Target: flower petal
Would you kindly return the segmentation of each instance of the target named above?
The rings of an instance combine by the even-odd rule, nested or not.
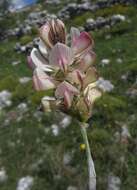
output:
[[[65,81],[61,83],[60,83],[57,88],[55,92],[55,96],[58,98],[64,98],[64,95],[66,91],[73,95],[78,95],[79,91],[78,89],[73,86],[69,83]]]
[[[39,49],[43,56],[46,58],[48,57],[48,53],[47,48],[41,39],[38,44]]]
[[[90,112],[89,107],[86,102],[84,97],[80,97],[82,98],[79,98],[77,103],[76,106],[77,110],[78,110],[80,115],[82,119],[83,121],[83,119],[86,120],[90,117],[91,113],[91,110]]]
[[[56,105],[55,104],[55,100],[56,101],[55,97],[52,97],[47,96],[43,97],[41,101],[43,108],[45,112],[51,112],[52,110],[52,104]],[[54,108],[55,108],[55,107],[54,106]]]
[[[88,69],[86,73],[86,75],[84,79],[84,87],[86,88],[88,84],[92,83],[96,81],[97,81],[98,77],[98,74],[95,68],[96,67],[92,67]]]
[[[76,88],[67,82],[65,81],[61,83],[57,88],[55,92],[55,94],[56,98],[61,99],[63,99],[63,103],[66,109],[69,109],[71,106],[73,99],[74,95],[78,95],[79,92],[77,88]]]
[[[92,106],[96,99],[99,99],[97,98],[101,97],[102,93],[100,89],[96,87],[96,83],[91,83],[91,85],[90,83],[84,91],[84,95],[85,99],[86,100],[88,105],[90,106],[88,107]]]
[[[53,48],[51,51],[49,59],[50,65],[55,65],[53,66],[57,69],[60,69],[65,72],[67,69],[68,65],[71,65],[73,61],[73,53],[71,49],[72,48],[70,48],[67,46],[63,44],[59,43],[57,43]]]
[[[81,88],[83,85],[83,80],[85,76],[80,70],[77,69],[73,71],[68,74],[67,79],[71,84],[75,84],[80,85]]]
[[[71,27],[71,46],[73,47],[76,41],[80,35],[80,31],[76,28],[75,27]]]
[[[29,68],[33,70],[35,67],[34,62],[33,64],[32,60],[30,56],[27,56],[27,61],[29,67],[31,67]]]
[[[64,105],[68,110],[70,108],[72,104],[73,98],[74,95],[73,95],[67,91],[65,91],[64,96]]]
[[[33,77],[33,81],[34,87],[37,91],[45,90],[54,89],[55,87],[55,81],[42,70],[38,68],[37,67],[34,71]]]
[[[75,69],[76,68],[84,72],[86,72],[89,67],[92,66],[94,61],[95,61],[96,55],[93,51],[89,51],[85,52],[82,56],[80,56],[75,65]]]
[[[94,42],[90,35],[86,32],[82,32],[81,34],[80,32],[80,35],[75,41],[72,45],[73,50],[75,55],[78,56],[82,54],[84,52],[88,50],[93,47]]]
[[[53,71],[52,68],[48,63],[42,56],[36,48],[33,48],[30,55],[32,62],[34,66],[32,67],[36,68],[36,67],[40,68],[40,69],[48,72],[52,72]]]
[[[52,47],[52,43],[49,39],[50,26],[48,22],[40,28],[39,33],[40,31],[40,36],[44,43],[50,48]]]

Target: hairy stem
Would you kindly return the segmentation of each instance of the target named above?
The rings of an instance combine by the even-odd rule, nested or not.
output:
[[[89,180],[89,190],[96,190],[96,174],[93,160],[91,154],[89,143],[87,135],[87,131],[86,128],[87,124],[82,124],[81,126],[81,130],[85,145],[86,145],[86,149],[87,159],[88,164]]]

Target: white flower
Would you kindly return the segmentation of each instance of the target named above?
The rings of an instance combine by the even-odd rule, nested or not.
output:
[[[59,134],[59,129],[58,125],[54,124],[51,125],[52,132],[54,136],[58,136]]]
[[[27,104],[23,102],[24,103],[20,103],[17,107],[18,110],[22,113],[26,112],[28,109],[28,108]]]
[[[31,79],[30,77],[23,77],[19,79],[19,82],[22,84],[28,83]]]
[[[18,183],[17,188],[17,190],[30,190],[30,189],[32,186],[34,181],[33,177],[29,176],[27,176],[22,178],[21,178]]]
[[[127,125],[123,125],[122,128],[121,136],[124,138],[130,138],[131,136],[131,135],[128,129]]]
[[[113,18],[116,19],[120,19],[121,21],[125,21],[126,19],[127,18],[123,15],[119,14],[115,15],[113,15]]]
[[[108,178],[108,186],[107,190],[120,190],[121,181],[119,177],[113,175],[109,175]]]
[[[12,103],[10,99],[12,95],[11,94],[11,93],[6,90],[4,90],[0,92],[0,110],[5,107],[10,106],[11,106]]]
[[[68,127],[70,124],[72,120],[73,119],[69,116],[65,116],[60,123],[61,127],[64,128]]]
[[[12,64],[14,66],[18,65],[20,62],[21,61],[13,61]]]
[[[1,168],[0,171],[0,183],[2,183],[6,181],[8,177],[4,168]]]
[[[102,59],[101,61],[101,65],[104,66],[109,64],[110,62],[110,60],[108,59]]]
[[[63,159],[63,161],[64,165],[68,165],[72,159],[71,155],[69,154],[71,153],[65,153]]]
[[[97,83],[97,86],[105,92],[109,92],[113,90],[114,89],[114,85],[108,80],[104,80],[101,76],[96,83]]]

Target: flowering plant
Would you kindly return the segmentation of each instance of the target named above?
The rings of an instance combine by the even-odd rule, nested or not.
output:
[[[34,88],[38,91],[44,90],[49,95],[42,98],[42,104],[45,112],[48,112],[57,109],[76,117],[80,121],[82,122],[82,133],[85,141],[87,152],[89,168],[89,184],[90,190],[95,188],[95,173],[94,166],[91,155],[86,132],[85,123],[91,115],[92,111],[93,105],[96,99],[100,97],[102,93],[100,89],[97,87],[96,82],[98,78],[98,75],[94,65],[95,55],[93,51],[94,43],[93,38],[86,32],[80,32],[77,28],[71,27],[71,40],[70,47],[68,46],[69,42],[67,38],[66,30],[64,24],[61,20],[57,19],[48,21],[40,29],[40,40],[37,48],[33,48],[28,59],[29,66],[33,69],[33,80]]]

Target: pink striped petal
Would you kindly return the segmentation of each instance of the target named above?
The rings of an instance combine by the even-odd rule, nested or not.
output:
[[[70,108],[72,104],[73,98],[74,95],[73,95],[67,91],[65,91],[64,96],[64,105],[68,110]]]
[[[73,62],[73,53],[71,49],[72,48],[70,48],[67,46],[63,44],[59,43],[57,43],[53,48],[51,51],[49,59],[50,65],[55,65],[53,66],[57,69],[60,69],[65,72],[66,72],[66,71],[68,67],[69,64],[70,66]]]
[[[91,66],[92,66],[94,61],[95,61],[96,55],[93,51],[89,51],[85,53],[82,59],[83,64],[83,68],[80,68],[85,71]]]
[[[27,56],[27,61],[29,67],[31,67],[29,68],[33,70],[35,67],[34,62],[33,64],[32,60],[30,56]]]
[[[93,41],[92,37],[86,32],[82,32],[81,34],[80,32],[80,35],[75,41],[72,45],[73,50],[75,55],[78,56],[82,54],[84,52],[88,50],[93,47],[94,42]]]
[[[50,77],[43,71],[40,69],[38,68],[34,70],[33,79],[34,88],[38,91],[45,90],[53,89],[55,88],[55,84],[54,80]]]
[[[80,56],[78,60],[76,60],[76,62],[74,63],[76,63],[74,67],[79,70],[83,72],[86,72],[89,67],[93,65],[94,61],[95,61],[96,55],[93,51],[87,51],[87,52]]]
[[[71,105],[73,100],[74,95],[78,95],[79,93],[78,89],[73,86],[67,82],[65,81],[61,83],[57,88],[55,92],[55,96],[59,99],[62,99],[63,97],[64,105],[66,108],[66,109],[70,108]]]
[[[60,84],[58,86],[55,92],[55,96],[58,98],[64,98],[64,95],[66,91],[73,95],[78,95],[79,91],[78,89],[73,86],[69,83],[65,81]]]
[[[83,85],[83,80],[85,76],[80,70],[77,69],[72,72],[68,74],[67,79],[71,84],[76,84],[80,86],[81,88]]]
[[[47,23],[42,26],[39,31],[40,32],[40,36],[44,43],[50,48],[52,48],[53,45],[52,44],[51,40],[49,38],[50,26],[48,21]]]

